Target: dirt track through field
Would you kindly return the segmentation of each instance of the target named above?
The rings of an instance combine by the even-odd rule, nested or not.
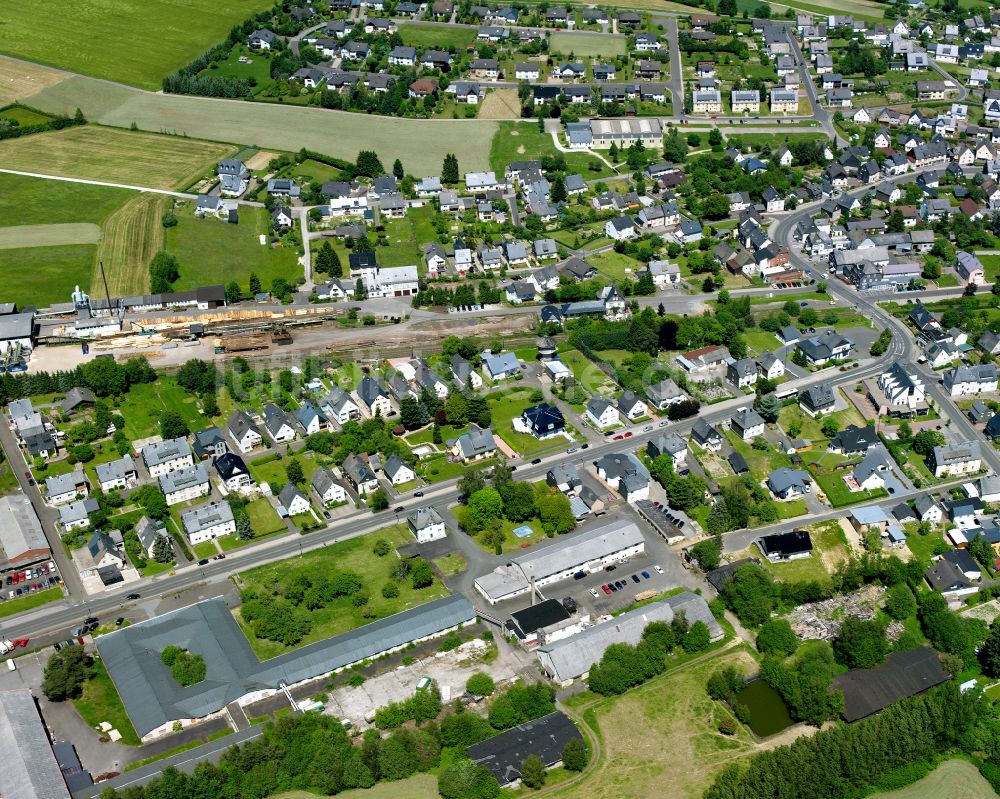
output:
[[[69,76],[58,71],[3,56],[0,56],[0,107],[22,99],[60,82]]]
[[[97,255],[98,263],[103,262],[111,296],[126,296],[148,293],[150,281],[148,267],[153,255],[164,247],[164,230],[161,220],[169,199],[163,195],[149,194],[136,194],[105,220]],[[96,263],[90,288],[92,296],[104,296],[105,291],[100,271]]]
[[[98,225],[90,223],[59,223],[0,227],[0,249],[11,249],[81,244],[96,244],[100,236],[100,229]]]

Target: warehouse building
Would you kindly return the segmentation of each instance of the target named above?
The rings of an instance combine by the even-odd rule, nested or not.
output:
[[[171,732],[175,723],[186,726],[221,713],[228,704],[248,696],[260,698],[334,672],[476,622],[476,611],[464,596],[456,595],[436,600],[261,662],[220,596],[111,632],[94,640],[137,733],[145,741]],[[187,687],[179,686],[159,656],[167,645],[175,645],[202,656],[206,664],[206,679]]]
[[[0,796],[12,799],[70,799],[70,794],[49,740],[48,734],[33,697],[27,688],[0,691],[0,756],[4,762],[0,772]]]
[[[853,669],[834,678],[833,687],[843,693],[844,701],[843,719],[849,723],[866,718],[877,713],[900,699],[920,694],[950,679],[951,675],[945,670],[938,656],[931,648],[918,647],[909,651],[889,653],[882,665],[871,669]]]
[[[16,568],[21,568],[51,558],[51,550],[38,517],[28,498],[22,494],[16,494],[0,498],[0,544],[3,550],[3,560],[0,560],[0,571]]]
[[[475,580],[475,589],[492,605],[529,592],[533,579],[536,589],[568,578],[578,571],[596,572],[611,564],[644,552],[645,540],[637,525],[625,519],[618,519],[586,532],[561,538],[552,544],[514,558],[506,564]]]
[[[466,753],[470,759],[488,769],[502,787],[518,788],[521,778],[521,765],[528,756],[537,755],[548,770],[562,764],[562,751],[571,740],[582,739],[580,732],[569,718],[559,710],[545,716],[516,726],[498,735],[468,747]]]
[[[690,625],[701,620],[708,628],[711,640],[719,640],[724,633],[703,598],[689,591],[686,591],[661,601],[644,606],[615,617],[584,630],[575,636],[540,647],[536,652],[543,671],[555,681],[564,685],[587,675],[591,666],[600,661],[605,649],[613,644],[620,643],[635,645],[640,641],[645,627],[652,622],[670,623],[678,613],[682,612]]]

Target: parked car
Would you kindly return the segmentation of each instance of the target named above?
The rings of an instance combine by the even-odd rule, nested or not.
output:
[[[394,513],[399,513],[404,511],[405,507],[403,506],[399,506],[394,509]]]
[[[624,436],[620,434],[613,436],[613,440],[618,441],[618,440],[622,440],[624,437]]]
[[[599,594],[597,590],[598,589],[591,588],[590,591],[591,595],[595,598],[599,598]]]
[[[664,574],[664,572],[662,568],[659,564],[654,564],[653,569],[659,574]]]
[[[642,570],[641,574],[644,579],[650,579],[650,575],[647,570]]]
[[[636,574],[632,574],[631,577],[634,583],[640,583],[640,577]]]
[[[586,573],[582,570],[577,572],[573,575],[575,580],[578,580],[583,579],[586,577]]]
[[[206,565],[210,562],[207,558],[203,558],[198,561],[197,565],[201,566]]]
[[[131,601],[140,599],[141,595],[138,593],[131,593],[127,595],[126,599]]]
[[[633,433],[630,431],[626,432],[625,432],[623,437],[625,438],[629,438],[633,436]]]
[[[541,458],[535,458],[530,462],[534,465],[540,464],[541,462]]]
[[[421,491],[417,491],[415,492],[414,493],[414,497],[423,497],[425,492]]]
[[[612,592],[609,585],[604,583],[601,587],[605,594],[611,594]]]

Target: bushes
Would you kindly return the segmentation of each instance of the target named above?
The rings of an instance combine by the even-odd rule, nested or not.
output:
[[[749,767],[732,765],[723,769],[705,794],[706,799],[761,799],[778,795],[791,799],[856,795],[895,769],[932,759],[955,748],[974,726],[980,713],[977,697],[961,695],[955,683],[949,683],[923,695],[902,700],[875,716],[851,725],[837,725],[808,737],[801,737],[792,744],[754,755],[750,760]]]
[[[798,646],[798,640],[789,623],[786,619],[773,618],[763,624],[757,636],[756,643],[758,650],[765,654],[769,654],[786,656],[792,654]]]
[[[206,675],[206,665],[203,657],[199,654],[190,653],[181,647],[169,645],[161,653],[161,660],[171,671],[172,676],[181,686],[186,687],[202,681]]]
[[[548,714],[555,710],[555,693],[551,687],[543,683],[536,683],[531,685],[517,684],[513,685],[504,693],[497,697],[490,706],[488,716],[490,725],[497,730],[503,730]]]
[[[431,720],[437,717],[441,710],[441,699],[437,685],[433,682],[426,687],[415,692],[413,696],[401,702],[392,703],[377,710],[374,722],[376,727],[380,729],[394,729],[400,726],[406,721],[413,720],[419,723]]]
[[[41,689],[48,700],[59,703],[69,698],[78,698],[82,693],[82,687],[90,675],[91,659],[82,646],[67,646],[52,655],[45,666]]]
[[[495,690],[495,683],[492,677],[482,672],[476,672],[468,678],[466,685],[466,689],[470,694],[480,697],[484,697],[492,695]]]
[[[494,799],[500,795],[501,789],[495,778],[487,768],[466,758],[464,758],[450,765],[444,769],[438,779],[438,788],[440,796],[444,799]]]
[[[619,694],[663,672],[666,667],[666,656],[672,652],[677,642],[677,634],[671,626],[660,622],[652,622],[645,627],[641,641],[635,646],[627,644],[612,644],[605,651],[600,661],[590,668],[588,683],[591,690],[604,695]],[[682,636],[687,633],[686,629],[681,631]]]

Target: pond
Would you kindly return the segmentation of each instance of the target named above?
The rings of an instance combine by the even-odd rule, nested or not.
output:
[[[749,727],[759,737],[771,736],[785,729],[794,723],[782,698],[777,691],[761,679],[755,679],[747,684],[735,697],[735,701],[744,704],[750,711]]]

